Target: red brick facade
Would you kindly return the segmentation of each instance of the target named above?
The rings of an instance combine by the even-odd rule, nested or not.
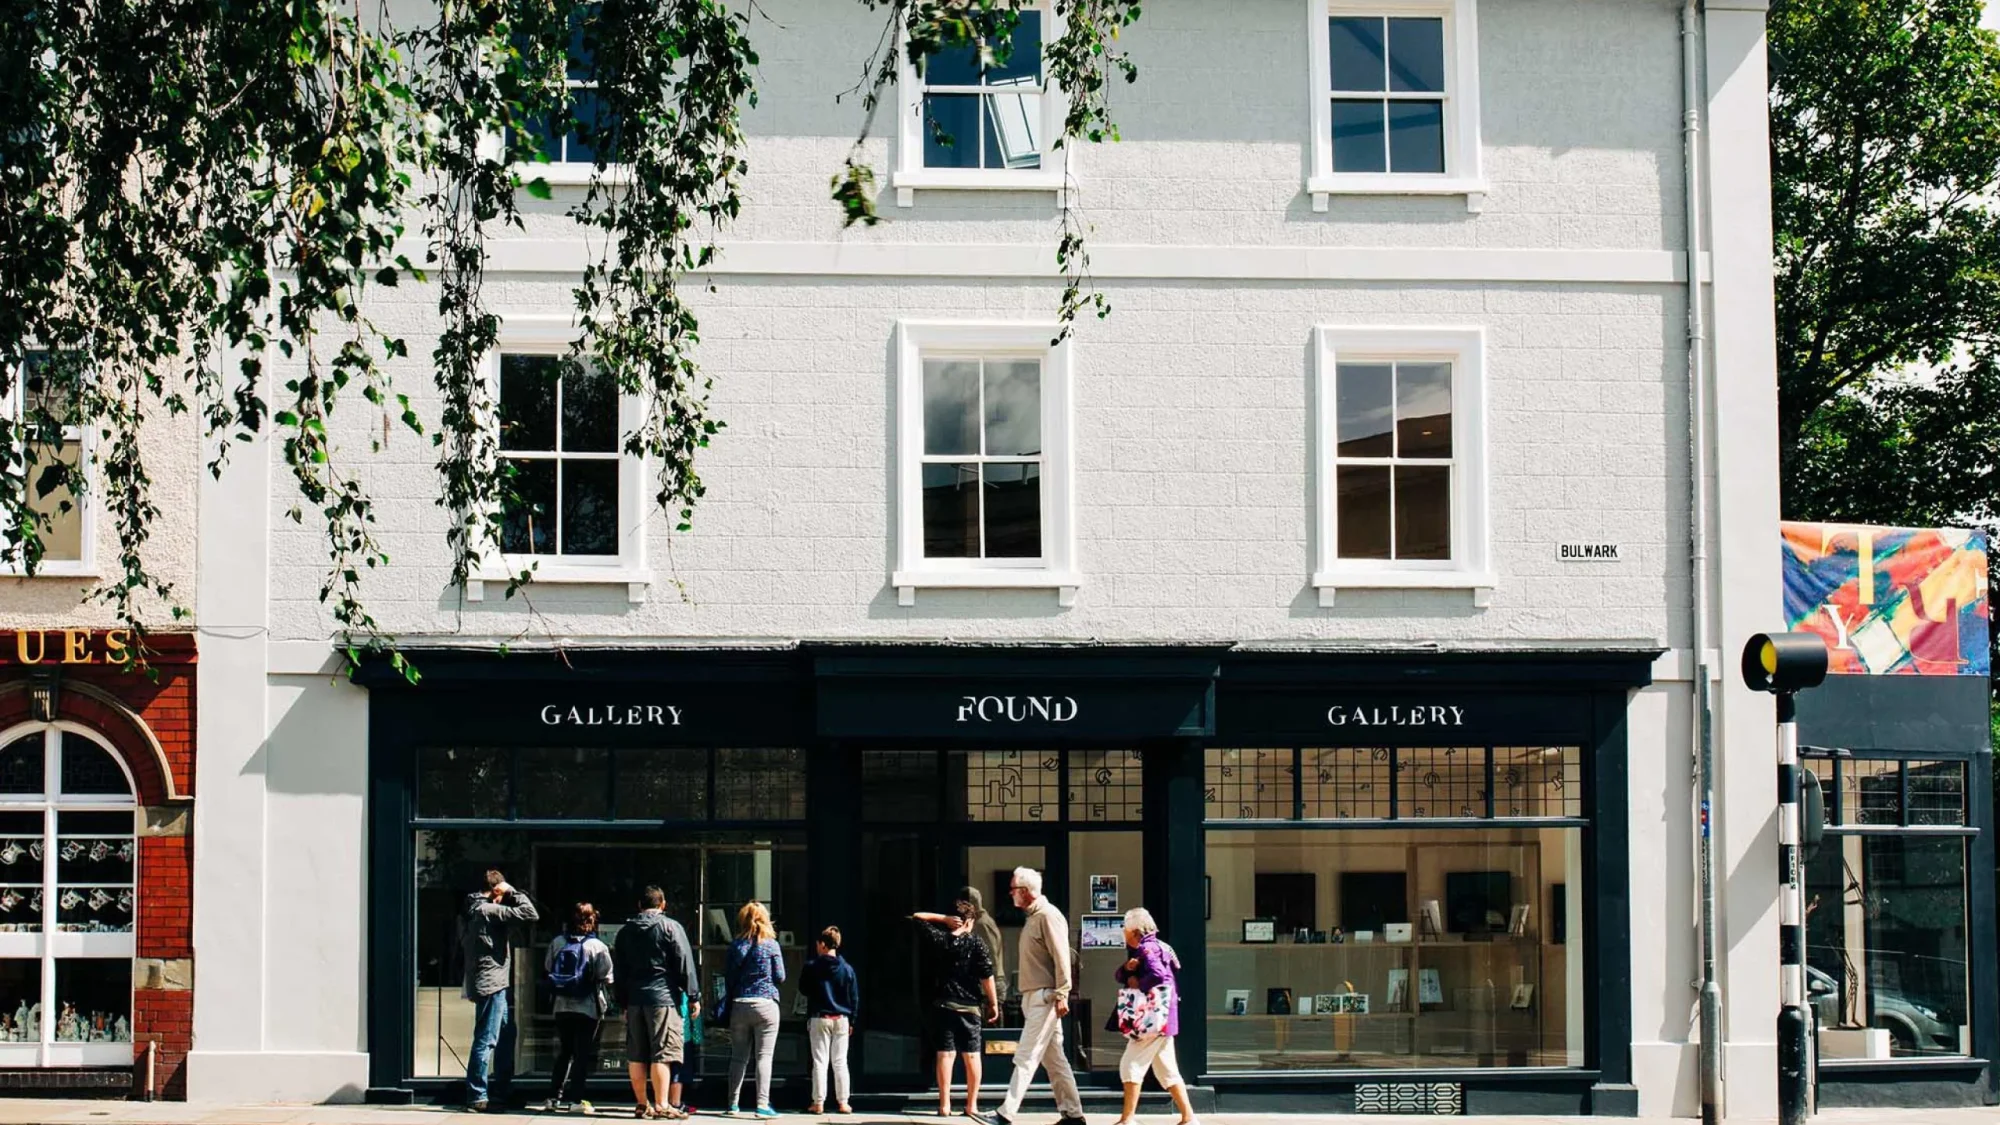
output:
[[[57,675],[56,718],[89,727],[116,748],[137,782],[139,803],[147,808],[147,826],[139,842],[136,955],[133,1008],[134,1094],[142,1092],[146,1043],[158,1043],[154,1063],[155,1096],[185,1098],[185,1059],[192,1042],[192,797],[194,789],[196,645],[192,634],[156,634],[148,638],[150,673],[128,671],[112,658],[134,647],[126,631],[44,630],[19,634],[0,631],[0,731],[32,720],[30,682],[40,674]]]

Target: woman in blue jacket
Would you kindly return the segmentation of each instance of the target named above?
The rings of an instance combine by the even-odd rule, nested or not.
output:
[[[754,1049],[756,1061],[756,1117],[778,1117],[769,1100],[773,1057],[780,1018],[779,987],[786,979],[783,959],[767,906],[752,900],[738,911],[739,935],[728,951],[725,974],[731,1047],[728,1113],[739,1113],[739,1095]]]

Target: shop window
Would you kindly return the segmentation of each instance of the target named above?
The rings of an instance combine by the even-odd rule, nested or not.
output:
[[[1566,891],[1582,875],[1582,828],[1523,824],[1477,828],[1404,826],[1340,829],[1321,826],[1239,829],[1212,822],[1207,833],[1208,929],[1207,1015],[1211,1072],[1347,1069],[1579,1067],[1584,1064],[1583,897]]]
[[[892,580],[905,604],[913,604],[918,587],[1054,587],[1065,602],[1074,593],[1067,343],[1051,344],[1054,326],[1039,324],[979,325],[905,321],[899,326],[899,459],[898,566]]]
[[[1037,822],[1061,820],[1062,776],[1062,755],[1056,751],[971,751],[947,759],[948,772],[962,773],[963,783],[948,783],[948,799],[962,802],[963,820],[975,822]]]
[[[1965,763],[1954,760],[1806,758],[1826,794],[1826,836],[1806,860],[1808,995],[1815,1013],[1820,1056],[1826,1060],[1968,1055],[1970,1048],[1968,953],[1967,851],[1978,830],[1965,825]]]
[[[619,819],[644,820],[701,820],[707,817],[709,758],[707,750],[688,748],[617,749],[616,753],[615,815]]]
[[[778,1063],[784,1073],[801,1073],[805,1064],[804,1022],[795,1006],[797,981],[810,932],[806,909],[808,867],[801,833],[691,830],[666,843],[600,827],[569,829],[541,826],[418,829],[415,833],[415,1046],[410,1075],[421,1078],[462,1078],[471,1043],[473,1003],[462,996],[464,966],[459,949],[460,919],[466,895],[483,885],[483,871],[495,866],[535,901],[542,920],[514,927],[510,955],[518,1029],[516,1070],[527,1078],[544,1077],[551,1071],[557,1047],[551,993],[542,976],[543,958],[575,903],[588,901],[598,908],[607,941],[634,914],[641,888],[657,883],[667,894],[666,912],[679,921],[696,946],[697,969],[709,1002],[720,978],[738,907],[753,898],[769,905],[785,953],[788,981],[782,990]],[[689,1050],[690,1072],[711,1077],[726,1073],[729,1057],[728,1032],[710,1027]],[[616,1019],[604,1023],[599,1065],[606,1078],[623,1077],[623,1028]]]
[[[723,749],[717,751],[715,783],[716,817],[723,820],[799,820],[805,817],[805,755],[797,749]]]
[[[86,432],[80,425],[64,425],[43,444],[39,430],[22,466],[0,466],[0,472],[25,473],[28,508],[33,512],[43,554],[36,573],[51,576],[87,575],[93,570],[94,540],[93,505],[67,485],[58,485],[52,471],[58,463],[73,472],[88,473]],[[69,367],[82,359],[68,352],[29,351],[11,379],[0,378],[0,421],[10,426],[31,425],[42,411],[60,420],[65,413],[69,398],[62,388],[80,375]],[[20,574],[26,569],[18,559],[0,564],[0,572]]]
[[[131,1062],[133,959],[137,912],[138,816],[132,781],[113,751],[85,729],[66,722],[19,727],[0,735],[0,1065],[112,1065]]]
[[[1131,750],[1082,751],[1072,757],[1068,801],[1073,819],[1100,822],[1136,822],[1143,818],[1142,764],[1139,752]]]
[[[946,751],[864,750],[860,756],[863,819],[873,823],[966,822],[1006,824],[1071,823],[1111,824],[1139,822],[1143,815],[1143,759],[1137,750],[1056,750],[1037,751],[1003,750]]]
[[[861,756],[862,811],[864,819],[877,822],[921,821],[937,817],[942,787],[942,758],[937,750],[923,751],[866,751]]]
[[[1281,820],[1578,819],[1583,815],[1580,747],[1471,747],[1250,749],[1213,748],[1206,751],[1204,797],[1209,821]]]
[[[1307,186],[1316,210],[1327,210],[1327,195],[1335,193],[1464,194],[1473,210],[1480,206],[1485,188],[1480,178],[1477,42],[1473,0],[1418,0],[1387,5],[1359,0],[1308,0],[1309,70],[1311,77],[1312,164]]]
[[[611,750],[601,747],[525,747],[520,750],[517,814],[520,819],[605,819],[611,814]]]
[[[1062,187],[1062,154],[1050,148],[1050,139],[1061,135],[1064,101],[1045,70],[1045,44],[1060,30],[1047,0],[1030,0],[1015,7],[1015,22],[1004,49],[971,45],[945,49],[925,58],[921,71],[905,57],[898,78],[898,94],[901,108],[897,166],[893,181],[900,206],[912,205],[916,188],[1047,190]]]
[[[805,816],[805,758],[796,748],[630,748],[429,746],[417,750],[417,818],[424,820],[670,821],[798,821]]]
[[[1353,329],[1327,327],[1318,330],[1319,490],[1318,560],[1314,580],[1324,603],[1339,587],[1464,588],[1490,591],[1483,435],[1483,335],[1479,330]]]

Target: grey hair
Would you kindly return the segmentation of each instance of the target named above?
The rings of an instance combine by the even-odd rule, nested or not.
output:
[[[1137,931],[1141,936],[1159,933],[1159,927],[1150,912],[1145,907],[1137,907],[1127,911],[1124,916],[1124,928]]]
[[[1041,873],[1030,867],[1022,866],[1015,869],[1013,873],[1014,880],[1023,888],[1037,896],[1041,896],[1043,889],[1043,878]]]

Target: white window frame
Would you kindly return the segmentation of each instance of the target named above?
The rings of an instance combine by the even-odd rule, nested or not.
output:
[[[1330,195],[1463,195],[1469,212],[1482,210],[1487,189],[1481,162],[1479,80],[1477,45],[1476,0],[1306,0],[1309,53],[1311,164],[1306,186],[1315,212],[1326,212]],[[1446,86],[1444,98],[1444,173],[1334,173],[1332,161],[1329,19],[1342,16],[1431,17],[1442,18]]]
[[[1044,92],[1041,99],[1043,148],[1040,169],[928,168],[924,165],[923,81],[909,60],[906,35],[899,30],[899,70],[897,82],[898,124],[895,167],[891,179],[900,208],[914,206],[916,189],[1047,191],[1057,193],[1059,204],[1069,176],[1069,146],[1056,147],[1067,114],[1068,96],[1048,72],[1047,57],[1048,45],[1060,38],[1066,25],[1050,0],[1032,0],[1021,8],[1042,13]]]
[[[552,186],[582,186],[590,182],[595,169],[594,161],[551,160],[544,162],[518,162],[509,166],[523,185],[539,179]],[[608,185],[619,186],[629,182],[629,170],[626,165],[614,162],[606,165],[605,180]],[[565,66],[565,85],[569,90],[596,89],[599,85],[595,78],[568,78]],[[490,158],[498,158],[504,150],[498,134],[488,134],[486,138]]]
[[[40,961],[42,1013],[40,1042],[0,1042],[0,1065],[47,1067],[129,1064],[135,1047],[136,1029],[132,1041],[75,1042],[55,1040],[55,1024],[60,1014],[55,995],[55,968],[57,960],[124,960],[129,966],[135,955],[143,888],[139,883],[141,868],[137,848],[142,846],[136,783],[122,755],[100,733],[72,721],[27,722],[0,731],[0,748],[39,734],[44,740],[44,791],[36,795],[0,795],[0,811],[39,813],[44,817],[43,849],[56,846],[58,811],[127,812],[133,816],[134,880],[133,929],[127,933],[58,931],[58,868],[52,857],[43,859],[42,888],[44,906],[40,933],[0,933],[0,959]],[[128,787],[124,794],[64,794],[60,788],[60,736],[75,735],[97,745],[116,763]],[[137,1024],[135,1007],[128,1001],[127,1024]]]
[[[649,460],[623,452],[622,441],[643,422],[643,406],[636,397],[621,394],[619,402],[619,553],[614,556],[583,556],[502,554],[490,545],[473,576],[466,582],[466,600],[484,601],[486,582],[507,582],[520,571],[532,569],[535,583],[625,585],[630,603],[643,603],[653,574],[646,564],[647,496],[645,487]],[[497,343],[481,363],[492,403],[499,404],[501,357],[505,354],[538,354],[560,356],[568,353],[576,329],[566,316],[518,315],[503,317]],[[497,415],[490,424],[498,426]]]
[[[87,426],[65,426],[63,441],[77,443],[80,468],[86,476],[84,495],[72,497],[80,519],[80,553],[77,559],[44,559],[32,577],[65,579],[98,577],[96,558],[97,518],[98,503],[93,470],[95,442]],[[26,390],[22,371],[16,370],[11,381],[11,389],[0,396],[0,415],[16,423],[21,422]],[[26,577],[25,567],[20,561],[0,564],[0,576]],[[31,352],[48,349],[31,348]]]
[[[897,396],[897,564],[890,578],[901,606],[912,606],[920,588],[1056,589],[1060,606],[1071,606],[1081,580],[1075,569],[1074,478],[1072,363],[1069,339],[1052,344],[1061,327],[1053,321],[1015,322],[904,320],[898,322],[895,347]],[[1041,362],[1042,457],[1041,496],[1043,554],[1037,559],[926,558],[924,552],[922,469],[924,462],[923,359],[942,356],[976,358],[1035,358]]]
[[[1469,589],[1476,607],[1488,606],[1496,581],[1491,562],[1484,330],[1478,327],[1342,327],[1315,327],[1315,570],[1312,580],[1322,606],[1332,606],[1339,589]],[[1342,559],[1338,556],[1335,470],[1338,433],[1336,374],[1339,362],[1449,362],[1452,366],[1451,558],[1447,560],[1384,560]]]

